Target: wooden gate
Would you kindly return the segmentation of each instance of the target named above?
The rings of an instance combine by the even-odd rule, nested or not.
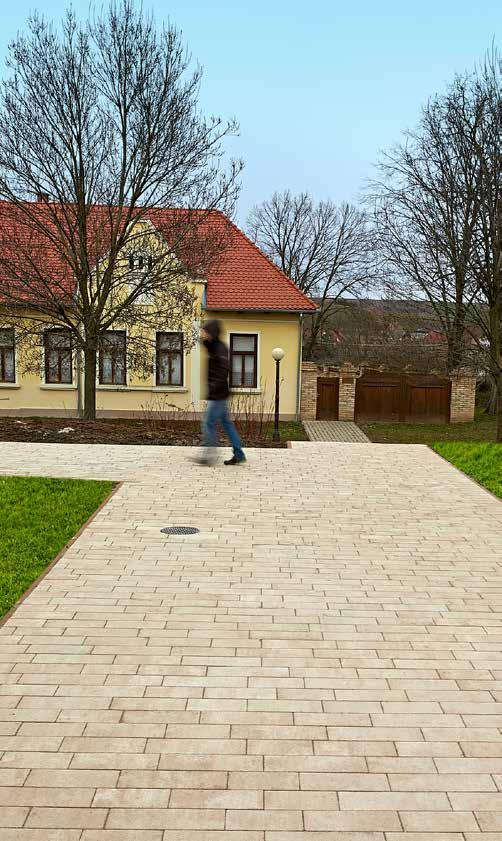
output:
[[[359,422],[363,422],[444,423],[449,423],[451,388],[451,382],[447,379],[427,375],[383,373],[375,371],[368,371],[356,382],[355,419]]]
[[[339,392],[339,378],[317,378],[317,398],[316,419],[321,420],[338,420]]]

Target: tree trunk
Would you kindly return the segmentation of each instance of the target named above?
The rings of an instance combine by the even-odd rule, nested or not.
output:
[[[465,325],[465,316],[463,303],[457,303],[455,307],[455,313],[452,334],[449,338],[448,345],[448,360],[447,358],[448,374],[456,369],[461,365],[463,356],[463,348]]]
[[[322,322],[319,313],[312,315],[311,330],[305,349],[305,356],[308,361],[312,361],[313,359],[314,352],[317,346],[319,334],[322,326]]]
[[[96,378],[97,356],[97,345],[93,344],[86,346],[84,353],[84,407],[83,418],[86,420],[96,420]]]
[[[502,370],[499,370],[497,378],[497,416],[496,439],[497,442],[502,442]]]
[[[502,443],[502,354],[501,331],[501,298],[500,293],[495,296],[495,300],[491,304],[489,310],[490,344],[491,365],[492,375],[496,384],[497,392],[497,421],[496,440]]]
[[[486,404],[484,411],[484,414],[494,415],[497,413],[498,399],[498,394],[496,378],[494,377],[492,373],[487,374],[487,379],[489,390],[489,395],[487,399]]]

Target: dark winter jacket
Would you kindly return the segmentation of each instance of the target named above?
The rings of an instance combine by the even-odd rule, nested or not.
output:
[[[225,344],[219,339],[219,323],[215,321],[211,321],[204,325],[204,328],[211,337],[210,341],[205,339],[204,344],[208,353],[208,375],[207,400],[223,400],[228,398],[229,394],[229,361],[228,350]]]

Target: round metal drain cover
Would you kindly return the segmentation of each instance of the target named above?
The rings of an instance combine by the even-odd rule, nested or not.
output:
[[[199,529],[194,527],[180,526],[174,526],[170,527],[162,528],[161,531],[162,533],[172,535],[191,535],[199,533]]]

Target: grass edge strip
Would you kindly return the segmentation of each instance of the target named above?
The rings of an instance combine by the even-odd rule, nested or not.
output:
[[[111,499],[120,489],[124,483],[121,481],[115,483],[113,488],[107,495],[96,509],[82,525],[75,534],[60,550],[49,564],[45,568],[42,572],[31,584],[28,588],[9,610],[0,618],[0,629],[11,618],[18,608],[59,561],[85,530]],[[36,477],[27,477],[30,478],[38,478]]]

